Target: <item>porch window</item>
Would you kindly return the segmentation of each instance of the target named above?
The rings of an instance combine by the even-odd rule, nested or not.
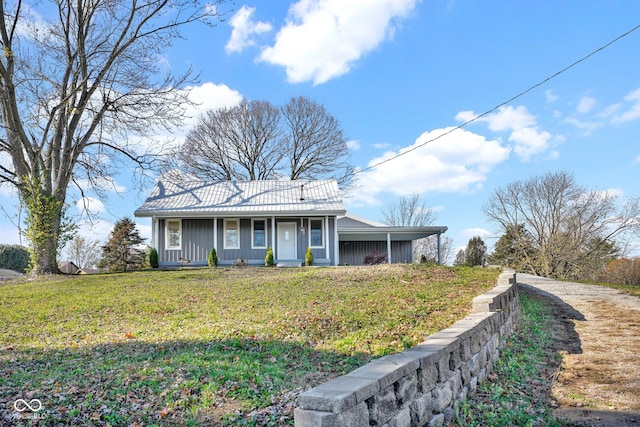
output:
[[[165,224],[166,232],[166,250],[181,250],[181,236],[182,232],[181,227],[181,220],[177,219],[178,220],[166,220],[166,226]]]
[[[323,229],[323,220],[319,219],[318,220],[310,219],[310,247],[317,248],[324,247],[323,236],[324,236]]]
[[[252,222],[252,248],[259,248],[261,249],[266,248],[266,220],[262,219],[253,219]]]
[[[239,232],[239,219],[224,219],[224,249],[240,249]]]

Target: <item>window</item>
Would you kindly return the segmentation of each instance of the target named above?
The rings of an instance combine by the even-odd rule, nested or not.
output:
[[[239,232],[239,219],[225,219],[224,224],[224,249],[240,249]]]
[[[252,222],[252,248],[266,248],[266,243],[267,239],[266,232],[266,220],[260,219],[253,219]]]
[[[166,220],[166,249],[171,250],[181,250],[181,220],[177,220]]]
[[[324,247],[323,240],[323,219],[316,220],[312,219],[310,222],[310,247]]]

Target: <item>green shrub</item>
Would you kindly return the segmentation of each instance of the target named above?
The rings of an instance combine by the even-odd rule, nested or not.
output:
[[[217,254],[215,248],[212,248],[209,253],[208,256],[208,266],[211,267],[216,267],[218,264],[218,259]]]
[[[19,245],[0,245],[0,268],[16,271],[21,273],[25,273],[29,266],[30,258],[29,250]]]
[[[265,258],[265,266],[273,266],[274,264],[274,256],[273,252],[272,247],[268,247],[267,252]]]
[[[149,263],[151,268],[158,268],[159,266],[159,257],[158,252],[155,248],[151,248],[150,252],[149,253]]]
[[[310,247],[308,247],[306,251],[305,258],[305,265],[308,266],[312,266],[314,263],[314,259],[312,251]]]

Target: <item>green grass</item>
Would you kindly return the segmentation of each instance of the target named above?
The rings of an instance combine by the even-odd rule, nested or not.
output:
[[[399,265],[395,266],[295,269],[240,268],[149,271],[16,282],[0,285],[0,424],[9,417],[13,424],[37,423],[30,417],[19,418],[12,406],[17,398],[40,399],[45,407],[37,415],[51,424],[80,425],[189,425],[222,420],[230,425],[255,423],[245,414],[283,400],[283,394],[347,372],[377,356],[403,350],[468,314],[472,298],[494,286],[499,270]],[[290,411],[279,423],[291,421]]]
[[[506,342],[501,350],[500,359],[495,363],[489,380],[479,386],[475,394],[457,406],[454,425],[459,427],[482,426],[561,426],[568,425],[562,420],[556,419],[552,413],[552,399],[550,395],[551,380],[555,370],[559,366],[561,356],[553,348],[553,325],[551,319],[551,307],[541,300],[520,295],[521,311],[520,321],[516,331]]]

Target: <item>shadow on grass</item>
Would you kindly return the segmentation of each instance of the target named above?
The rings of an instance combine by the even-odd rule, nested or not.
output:
[[[146,425],[201,425],[242,424],[243,416],[254,409],[275,405],[280,409],[270,411],[284,423],[292,419],[292,402],[299,391],[350,371],[370,360],[370,355],[360,354],[352,356],[326,351],[319,351],[307,345],[282,341],[265,341],[238,338],[216,341],[171,341],[152,343],[134,341],[50,350],[11,348],[0,350],[0,425],[130,425],[137,422]],[[35,398],[43,407],[32,411],[25,407],[24,402],[37,409]]]
[[[581,321],[585,321],[586,319],[583,314],[557,296],[530,285],[523,283],[518,283],[519,288],[521,293],[527,295],[537,295],[548,303],[552,305],[554,314],[559,321],[558,325],[560,328],[553,331],[554,338],[558,352],[564,351],[570,354],[582,354],[582,347],[580,337],[576,330],[572,320]]]

